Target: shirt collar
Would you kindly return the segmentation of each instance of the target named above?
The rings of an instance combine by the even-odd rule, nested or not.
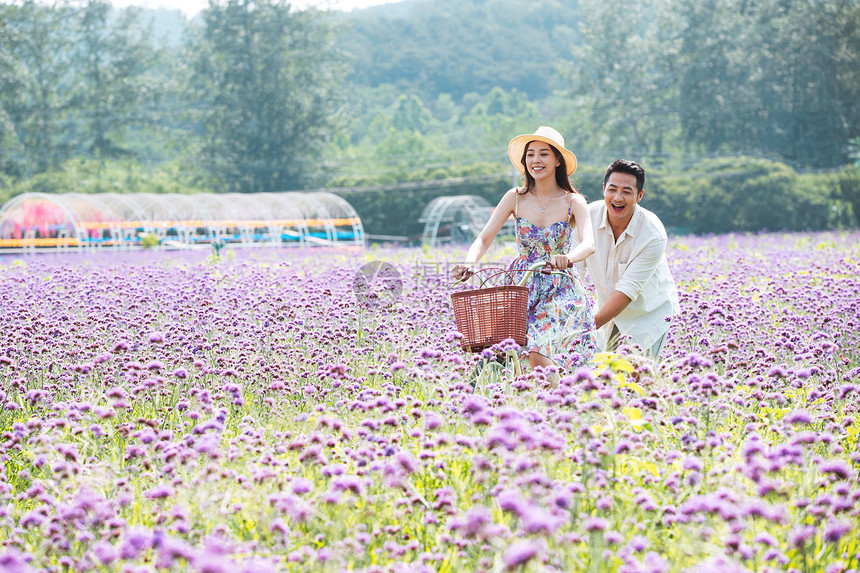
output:
[[[626,229],[625,228],[625,233],[631,236],[631,237],[635,236],[641,224],[642,218],[642,211],[638,203],[637,204],[634,209],[634,213]]]
[[[602,206],[602,217],[598,229],[608,229],[611,234],[611,229],[608,223],[608,210],[604,202]]]
[[[642,217],[642,211],[638,203],[637,203],[632,217],[625,230],[624,234],[632,236],[634,237],[641,223]],[[603,208],[602,219],[597,229],[604,229],[611,234],[612,230],[608,222],[608,210],[604,203]]]

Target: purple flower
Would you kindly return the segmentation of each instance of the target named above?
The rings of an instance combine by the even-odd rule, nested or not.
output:
[[[480,536],[485,526],[492,523],[492,516],[490,510],[483,506],[478,505],[471,508],[466,512],[461,526],[462,534],[468,538],[472,538]]]
[[[427,411],[425,415],[425,425],[426,429],[431,430],[435,429],[441,426],[443,422],[443,418],[434,412]]]
[[[164,365],[161,361],[157,360],[152,361],[146,365],[146,369],[151,371],[155,371],[156,372],[163,369]]]
[[[165,484],[160,484],[149,489],[144,492],[144,496],[150,499],[158,499],[165,498],[169,497],[173,495],[173,490],[169,485]]]
[[[417,462],[412,454],[400,450],[395,456],[395,459],[400,467],[408,474],[415,473],[418,469]]]
[[[94,544],[93,550],[97,558],[102,564],[107,565],[117,559],[117,549],[111,544],[104,540],[99,540]]]
[[[502,559],[506,570],[514,570],[525,565],[534,558],[542,554],[543,547],[539,542],[532,540],[521,540],[513,543],[504,551]]]
[[[140,553],[152,547],[153,539],[153,534],[151,530],[137,527],[125,530],[123,542],[120,548],[120,557],[127,560],[135,559]]]
[[[26,554],[24,555],[19,553],[14,549],[6,549],[6,552],[0,554],[0,573],[30,573],[34,571],[29,565],[30,556]]]
[[[299,495],[307,493],[313,490],[313,482],[305,478],[299,477],[295,477],[291,482],[291,488],[294,493]]]
[[[332,479],[331,484],[332,488],[337,491],[350,491],[357,495],[361,495],[363,488],[362,480],[358,477],[353,475],[341,475]]]
[[[128,343],[124,341],[119,341],[114,344],[111,350],[112,353],[119,353],[124,351],[128,351],[129,349]]]
[[[837,395],[839,399],[844,399],[847,395],[856,390],[857,386],[854,384],[848,383],[842,385],[838,388]]]
[[[784,418],[785,421],[790,424],[807,424],[811,423],[811,417],[808,411],[801,409],[797,409],[799,410],[794,410],[788,413]]]
[[[815,528],[812,526],[803,526],[794,529],[789,533],[788,538],[789,543],[792,547],[801,548],[815,533]]]
[[[771,368],[768,372],[768,376],[774,378],[784,378],[788,376],[788,372],[784,368],[777,366]]]
[[[836,543],[843,537],[853,529],[853,524],[846,521],[834,521],[829,523],[825,529],[823,536],[824,540],[830,543]]]
[[[853,470],[846,463],[840,460],[829,460],[821,463],[819,467],[823,474],[830,474],[842,480],[847,480],[850,476]]]
[[[504,490],[496,497],[500,508],[504,511],[508,511],[517,514],[520,518],[530,510],[530,505],[522,496],[519,491],[513,490]]]
[[[703,466],[701,460],[695,456],[688,456],[684,461],[682,466],[684,470],[701,471]]]
[[[637,552],[641,552],[648,548],[650,542],[648,538],[642,535],[636,535],[630,539],[629,546],[633,551]]]
[[[583,527],[586,531],[590,532],[599,531],[604,531],[608,527],[609,523],[606,519],[599,517],[591,517],[586,519],[583,523]]]
[[[563,523],[562,519],[537,506],[531,506],[521,516],[521,524],[522,528],[526,533],[533,534],[539,533],[550,534],[556,531]]]
[[[609,530],[604,533],[604,539],[608,545],[616,545],[620,543],[624,540],[624,536],[618,532],[613,530]]]
[[[646,554],[644,558],[646,569],[644,569],[650,573],[664,573],[669,570],[669,562],[655,552],[651,551]]]

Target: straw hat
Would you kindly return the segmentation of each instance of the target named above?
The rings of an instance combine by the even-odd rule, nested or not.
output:
[[[572,174],[576,169],[577,165],[577,160],[575,154],[564,147],[564,137],[556,130],[547,126],[540,126],[534,134],[525,134],[514,137],[509,144],[508,149],[508,154],[511,161],[514,166],[519,172],[524,174],[525,168],[521,161],[525,149],[529,142],[534,141],[540,141],[553,146],[561,153],[565,160],[568,176]]]

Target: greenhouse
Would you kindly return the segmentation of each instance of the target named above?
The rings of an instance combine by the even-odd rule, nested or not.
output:
[[[59,194],[27,193],[14,197],[0,209],[0,249],[53,249],[130,248],[148,244],[179,248],[202,244],[268,245],[272,246],[365,245],[365,236],[360,218],[348,202],[333,193],[317,191],[245,194],[81,194],[77,193]]]
[[[432,247],[445,243],[462,244],[470,244],[480,232],[489,219],[495,208],[483,197],[472,195],[459,195],[436,198],[425,207],[419,222],[425,223],[422,242]],[[513,234],[513,220],[508,220],[502,230],[501,234]]]

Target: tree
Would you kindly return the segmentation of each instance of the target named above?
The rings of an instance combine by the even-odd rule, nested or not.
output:
[[[498,86],[490,90],[486,95],[478,97],[473,105],[469,106],[468,99],[464,104],[468,108],[462,119],[462,123],[472,128],[477,134],[474,144],[483,143],[486,148],[497,149],[499,158],[506,157],[505,146],[513,136],[523,133],[531,133],[537,128],[541,120],[541,116],[536,107],[525,94],[514,89],[507,92]]]
[[[344,98],[345,58],[332,44],[333,29],[325,14],[314,10],[295,12],[285,0],[228,0],[223,4],[212,3],[203,14],[203,26],[195,43],[190,98],[199,102],[200,119],[204,130],[203,164],[223,181],[225,189],[244,192],[273,191],[304,188],[326,172],[322,152],[327,142],[331,141],[342,118],[341,105]]]
[[[426,133],[432,121],[432,114],[424,105],[420,97],[414,94],[408,96],[404,94],[399,97],[396,103],[393,118],[393,127],[398,130],[403,131],[408,131],[420,133]]]
[[[662,51],[675,49],[673,37],[660,37],[661,30],[655,23],[655,16],[660,8],[659,2],[625,0],[620,3],[607,3],[596,0],[580,1],[582,16],[580,27],[582,43],[571,47],[570,59],[562,65],[562,74],[569,80],[564,94],[574,101],[578,110],[578,124],[572,131],[591,135],[586,144],[605,149],[613,155],[630,155],[641,160],[644,155],[663,151],[665,135],[674,130],[677,119],[673,81],[658,56]]]
[[[30,1],[0,7],[0,21],[2,25],[0,36],[0,72],[3,88],[0,92],[0,103],[2,124],[3,171],[16,176],[44,172],[56,166],[70,154],[70,142],[65,131],[64,115],[69,105],[68,87],[72,82],[72,61],[67,48],[70,36],[70,11],[65,1],[47,5]]]
[[[89,0],[77,14],[77,71],[81,79],[74,93],[73,105],[78,115],[82,132],[81,143],[90,152],[99,157],[115,157],[125,154],[122,144],[124,134],[131,126],[148,122],[152,119],[146,108],[156,103],[164,93],[151,73],[162,55],[149,43],[150,32],[139,24],[140,9],[132,8],[112,13],[111,4],[103,0]]]
[[[794,165],[837,166],[844,163],[847,142],[860,128],[860,112],[856,103],[860,97],[860,75],[856,63],[860,57],[860,4],[855,0],[705,0],[693,3],[682,0],[671,0],[679,21],[681,51],[669,52],[670,62],[680,85],[680,118],[686,143],[708,152],[740,152],[777,155]]]

